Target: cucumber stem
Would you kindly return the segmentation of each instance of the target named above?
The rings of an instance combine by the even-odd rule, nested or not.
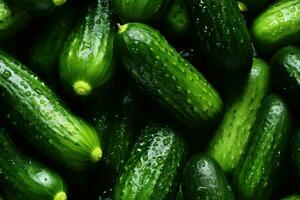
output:
[[[98,162],[102,157],[102,151],[100,147],[96,147],[92,152],[91,154],[92,158],[93,163],[94,162]]]
[[[64,4],[64,2],[65,4],[67,0],[53,0],[54,5],[56,6],[60,6]]]
[[[84,96],[89,95],[91,91],[91,87],[87,82],[83,81],[77,81],[73,86],[73,88],[76,93],[77,94],[81,96]]]
[[[67,196],[65,192],[61,191],[62,192],[59,192],[55,195],[53,200],[67,200]]]
[[[118,33],[121,33],[125,31],[127,27],[127,24],[123,25],[122,25],[118,23],[117,25],[119,30],[118,29]]]

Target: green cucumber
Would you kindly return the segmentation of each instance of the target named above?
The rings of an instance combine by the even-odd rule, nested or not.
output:
[[[121,175],[117,182],[114,198],[116,200],[136,200],[140,199],[147,200],[161,200],[170,198],[174,193],[175,186],[177,185],[176,180],[181,164],[185,155],[186,148],[185,144],[173,129],[167,126],[154,123],[150,123],[142,132],[142,133],[134,147]]]
[[[198,71],[174,49],[160,33],[152,28],[146,25],[138,23],[130,23],[119,27],[119,31],[116,37],[116,44],[121,55],[121,59],[127,70],[137,83],[139,87],[149,94],[151,97],[162,105],[181,121],[191,127],[196,127],[207,126],[213,123],[218,117],[222,110],[222,101],[218,93]]]
[[[62,44],[66,39],[69,33],[72,26],[72,23],[75,17],[75,11],[70,7],[64,7],[57,13],[52,17],[46,21],[41,30],[36,37],[32,43],[29,58],[30,65],[33,71],[38,74],[44,77],[52,76],[56,76],[58,73],[58,64],[59,56],[61,52],[62,48]]]
[[[300,109],[299,103],[300,99],[300,69],[299,65],[300,61],[300,49],[296,47],[288,46],[281,49],[273,56],[271,60],[272,74],[273,78],[272,79],[274,85],[282,94],[286,96],[289,101],[288,103],[293,104],[296,108]]]
[[[143,21],[150,20],[159,16],[161,16],[164,11],[170,0],[125,0],[127,1],[121,0],[112,0],[113,6],[113,8],[116,13],[121,19],[126,21],[129,22]]]
[[[238,167],[234,170],[233,179],[234,186],[238,199],[245,200],[266,200],[270,198],[270,194],[275,180],[281,165],[289,137],[290,121],[289,111],[284,101],[279,97],[275,95],[272,95],[265,99],[254,127],[252,131],[253,135],[247,146],[245,153],[241,159]]]
[[[297,176],[298,180],[300,177],[300,129],[298,129],[295,134],[292,135],[291,144],[291,155],[293,163]]]
[[[293,194],[295,195],[291,195],[286,197],[280,200],[300,200],[300,195],[299,195]]]
[[[113,50],[114,32],[112,26],[112,13],[109,0],[97,0],[90,5],[87,10],[85,16],[83,16],[78,25],[72,33],[64,45],[64,48],[60,58],[60,65],[59,70],[61,78],[65,86],[71,91],[77,95],[82,96],[87,96],[97,88],[101,88],[111,80],[115,69],[113,55]]]
[[[9,137],[4,129],[0,128],[0,186],[4,193],[8,199],[19,200],[63,200],[67,199],[66,191],[66,187],[63,181],[59,175],[55,172],[49,169],[39,162],[32,159],[18,150]]]
[[[205,58],[208,65],[214,67],[218,70],[231,73],[236,72],[247,72],[251,67],[253,56],[253,52],[250,39],[244,18],[239,9],[237,2],[233,0],[190,0],[190,8],[192,15],[192,20],[196,27],[198,39],[198,46],[203,58]]]
[[[51,90],[24,66],[16,60],[7,54],[1,51],[0,54],[0,94],[1,98],[0,111],[14,127],[18,129],[21,134],[33,145],[43,153],[52,159],[59,162],[63,166],[73,170],[83,170],[101,159],[102,153],[98,136],[95,130],[88,124],[81,119],[74,115],[68,110]]]
[[[24,11],[17,7],[12,3],[10,1],[4,0],[0,0],[0,39],[3,40],[13,36],[22,30],[29,21],[31,17]]]
[[[14,0],[15,3],[22,8],[28,12],[35,15],[46,15],[48,14],[58,7],[62,5],[67,1],[65,0]]]
[[[254,20],[251,29],[252,38],[255,44],[255,46],[260,53],[269,54],[288,44],[292,44],[297,43],[300,41],[300,6],[300,0],[281,0],[276,2],[270,6]]]
[[[257,114],[263,100],[268,92],[270,83],[270,70],[268,65],[262,60],[255,58],[253,64],[253,66],[246,82],[242,87],[239,94],[234,94],[235,97],[225,112],[223,119],[217,130],[215,135],[209,145],[208,152],[220,165],[226,173],[230,173],[237,165],[244,151],[250,136],[251,128],[254,124]]]
[[[212,200],[235,200],[232,190],[222,169],[214,159],[208,155],[204,154],[198,154],[191,157],[184,170],[183,181],[183,185],[185,200],[207,199]]]

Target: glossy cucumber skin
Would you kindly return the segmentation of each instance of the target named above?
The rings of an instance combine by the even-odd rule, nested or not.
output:
[[[217,162],[213,158],[208,155],[204,154],[198,154],[191,157],[184,170],[183,181],[184,194],[187,200],[209,199],[210,200],[235,200],[231,187],[228,182],[225,174]]]
[[[265,200],[270,199],[270,193],[272,190],[273,183],[282,163],[282,161],[289,136],[290,126],[291,125],[289,112],[284,100],[274,94],[265,99],[254,127],[252,131],[253,132],[253,136],[247,146],[245,153],[241,159],[239,165],[234,171],[233,178],[234,187],[240,200]]]
[[[120,0],[112,0],[114,10],[120,18],[128,22],[133,22],[150,20],[157,17],[161,15],[170,1],[171,0],[126,0],[128,1]]]
[[[252,65],[253,56],[253,52],[249,35],[244,19],[235,0],[191,0],[189,2],[192,15],[192,20],[197,31],[198,41],[198,47],[203,57],[209,66],[211,66],[223,72],[235,73],[236,72],[240,73],[243,72],[247,73],[250,69]]]
[[[147,200],[162,200],[170,198],[174,194],[174,190],[176,185],[176,178],[185,155],[186,148],[185,144],[175,131],[168,126],[151,123],[142,132],[142,133],[134,147],[121,175],[117,182],[114,198],[116,200],[136,200],[140,199]]]
[[[299,65],[300,61],[300,49],[292,46],[288,46],[281,49],[272,57],[271,62],[272,76],[273,76],[272,80],[275,87],[284,95],[288,98],[288,103],[294,104],[295,108],[300,109],[299,103],[300,99],[300,69]]]
[[[101,88],[111,80],[115,69],[113,55],[113,51],[114,31],[112,27],[112,15],[110,1],[108,0],[97,0],[90,5],[87,10],[85,15],[80,21],[77,27],[72,32],[72,33],[64,45],[64,48],[60,58],[60,66],[59,68],[60,76],[65,86],[76,95],[87,96],[97,88]]]
[[[59,175],[55,172],[49,169],[39,162],[34,160],[20,152],[12,142],[7,133],[3,128],[0,128],[0,172],[0,186],[4,192],[5,196],[9,199],[14,200],[22,200],[26,199],[35,200],[66,200],[66,187],[63,181]],[[60,193],[63,197],[55,199],[54,197]]]
[[[38,74],[44,77],[51,76],[55,76],[58,74],[59,56],[61,54],[63,43],[66,39],[71,30],[75,16],[75,10],[68,6],[65,7],[61,8],[61,10],[52,17],[46,21],[36,38],[35,38],[31,47],[29,58],[30,65],[33,71]]]
[[[224,116],[208,148],[208,152],[220,165],[226,173],[230,173],[237,165],[245,149],[247,143],[251,134],[251,129],[254,124],[260,107],[265,97],[268,93],[270,85],[270,70],[268,65],[262,60],[255,58],[253,64],[251,71],[248,76],[247,81],[242,87],[240,94],[236,95],[231,104],[227,108]]]
[[[213,123],[220,114],[222,110],[222,101],[218,93],[198,71],[173,48],[159,32],[146,25],[135,23],[129,23],[121,27],[116,37],[116,42],[121,55],[121,59],[127,70],[141,88],[177,118],[188,126],[193,127],[207,126]]]
[[[300,177],[300,130],[299,127],[295,134],[292,135],[291,140],[291,155],[294,167],[297,174],[297,177]]]
[[[251,33],[255,46],[260,53],[269,54],[288,44],[293,44],[299,42],[300,28],[300,0],[281,0],[277,1],[266,9],[263,13],[258,16],[254,21],[251,28]]]
[[[63,166],[73,170],[81,170],[88,167],[99,160],[102,154],[99,139],[94,129],[88,124],[81,119],[71,113],[51,90],[24,66],[4,52],[0,52],[0,94],[1,98],[0,111],[14,127],[18,129],[21,134],[34,146],[48,157],[58,162]]]
[[[280,200],[300,200],[300,195],[299,195],[293,194],[295,195],[291,195],[286,197]]]
[[[66,2],[66,0],[14,0],[15,3],[22,8],[28,12],[35,15],[47,15],[54,10],[59,6],[60,6]]]
[[[4,0],[0,0],[0,39],[3,40],[13,36],[22,30],[27,23],[30,19],[31,17],[24,11],[17,7],[12,3],[10,1]]]

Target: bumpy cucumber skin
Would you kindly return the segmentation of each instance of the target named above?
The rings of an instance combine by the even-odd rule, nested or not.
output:
[[[58,73],[58,64],[59,56],[61,52],[63,44],[67,37],[73,24],[73,20],[75,16],[75,11],[70,6],[63,8],[46,22],[42,28],[41,32],[37,35],[31,47],[29,58],[30,65],[33,71],[38,74],[44,77],[51,76],[56,76]]]
[[[295,195],[291,195],[280,200],[300,200],[300,195],[293,194]]]
[[[6,116],[7,120],[22,133],[27,140],[43,153],[53,160],[60,162],[63,166],[73,170],[81,170],[88,167],[94,162],[98,161],[101,157],[101,152],[99,139],[95,130],[88,124],[81,119],[74,115],[64,106],[53,92],[24,66],[10,56],[3,52],[0,52],[0,90],[1,99],[0,110],[2,114]]]
[[[238,166],[234,171],[233,178],[234,187],[240,200],[266,200],[270,198],[269,194],[272,189],[273,183],[280,167],[282,161],[289,136],[290,126],[291,125],[289,112],[287,106],[281,98],[275,95],[272,95],[265,99],[253,130],[253,137],[249,142],[246,150]]]
[[[125,0],[127,1],[121,0],[112,0],[114,10],[120,18],[128,22],[133,22],[149,20],[161,15],[161,14],[170,1],[171,0]]]
[[[236,72],[240,73],[249,71],[251,67],[253,58],[253,52],[251,42],[245,22],[237,4],[236,0],[191,0],[189,3],[193,22],[197,31],[198,39],[198,46],[203,58],[205,58],[207,63],[208,64],[223,72],[227,72],[231,73]]]
[[[111,79],[115,68],[113,56],[113,50],[114,32],[112,26],[112,15],[110,1],[108,0],[96,0],[87,10],[86,15],[80,22],[77,27],[72,33],[66,42],[60,59],[60,65],[59,69],[61,78],[66,87],[78,95],[86,96],[90,94],[94,89],[102,87]],[[75,86],[79,82],[85,82],[88,86]]]
[[[177,173],[179,170],[186,152],[186,148],[185,144],[175,131],[166,126],[152,123],[145,128],[134,147],[121,175],[117,182],[114,199],[117,200],[136,200],[140,199],[147,200],[155,200],[168,199],[172,195],[174,195],[174,191],[176,184]]]
[[[271,62],[272,76],[273,76],[272,80],[274,85],[283,95],[287,96],[289,103],[293,104],[296,108],[300,110],[299,102],[300,100],[300,69],[299,65],[300,61],[300,49],[296,47],[288,46],[281,49],[272,57]]]
[[[18,151],[15,146],[10,139],[4,129],[0,128],[0,172],[0,183],[1,187],[4,192],[5,196],[9,199],[18,200],[30,199],[31,200],[54,200],[54,197],[60,192],[66,192],[66,187],[63,181],[59,175],[55,172],[47,168],[40,163],[32,159]]]
[[[253,64],[251,71],[248,76],[247,82],[243,86],[242,91],[233,101],[228,107],[221,123],[218,128],[214,137],[210,143],[208,148],[208,152],[220,165],[226,173],[230,173],[237,165],[244,151],[251,133],[251,129],[254,124],[259,109],[263,100],[268,93],[270,85],[270,70],[268,65],[262,60],[255,58]]]
[[[55,8],[65,3],[67,1],[65,0],[14,0],[15,3],[22,8],[28,12],[35,15],[47,15],[54,10],[55,10]]]
[[[116,41],[119,51],[122,51],[121,56],[123,63],[131,75],[142,89],[146,92],[162,105],[180,120],[190,127],[197,127],[206,126],[213,123],[222,111],[222,101],[219,95],[216,91],[200,73],[171,46],[161,34],[147,25],[136,23],[130,23],[121,27],[116,37]]]
[[[228,182],[225,174],[221,168],[218,164],[213,158],[208,155],[204,154],[198,154],[191,157],[184,170],[183,181],[184,194],[186,199],[189,200],[205,199],[214,200],[235,200],[233,192]]]
[[[252,25],[251,30],[252,38],[255,44],[256,49],[261,53],[269,54],[288,44],[298,43],[300,34],[300,0],[279,0],[281,1],[276,1],[273,5],[269,6],[264,12],[255,19]]]
[[[31,17],[24,11],[17,7],[13,4],[8,1],[2,0],[0,0],[0,38],[1,40],[6,39],[13,36],[22,30],[29,21]]]

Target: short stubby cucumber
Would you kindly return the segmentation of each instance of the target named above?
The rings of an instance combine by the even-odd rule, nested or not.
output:
[[[265,200],[270,199],[271,191],[277,176],[284,157],[285,156],[286,148],[289,137],[291,122],[289,111],[283,99],[275,95],[272,95],[265,99],[262,106],[258,117],[252,131],[253,132],[252,137],[248,144],[245,152],[233,174],[233,182],[236,193],[238,199],[245,200]]]
[[[64,45],[64,48],[60,58],[60,66],[59,68],[60,76],[65,86],[71,91],[77,95],[82,96],[87,96],[97,88],[100,88],[107,84],[112,78],[113,73],[115,69],[113,55],[113,51],[114,31],[112,27],[112,14],[110,2],[109,0],[97,0],[89,6],[85,14],[79,22],[78,26],[74,30]]]
[[[51,90],[23,65],[7,54],[2,51],[0,53],[0,94],[1,98],[0,111],[7,119],[28,141],[49,158],[59,162],[63,166],[73,170],[83,170],[101,159],[102,153],[98,136],[95,130],[88,124],[78,117],[71,113]]]
[[[66,190],[66,186],[60,176],[55,172],[49,169],[42,164],[37,161],[32,159],[18,150],[9,137],[6,131],[2,128],[0,128],[0,172],[0,187],[3,191],[5,195],[8,199],[19,200],[67,200]]]
[[[246,83],[242,86],[240,94],[234,98],[233,102],[228,107],[222,121],[217,130],[214,137],[210,143],[208,148],[208,152],[212,157],[216,159],[226,173],[230,173],[237,165],[244,151],[250,136],[252,126],[253,126],[259,109],[263,100],[269,91],[270,79],[270,70],[268,65],[262,60],[255,58],[253,64],[251,71],[248,76]]]
[[[135,145],[127,162],[117,182],[115,190],[115,200],[154,200],[171,199],[175,192],[174,190],[177,184],[177,174],[180,170],[180,168],[186,153],[186,145],[178,133],[168,126],[155,123],[150,123],[143,129],[142,134]]]
[[[207,126],[213,123],[221,113],[222,109],[222,100],[217,92],[208,82],[203,75],[199,73],[196,69],[175,50],[159,32],[146,25],[138,23],[130,23],[119,27],[119,31],[116,37],[116,44],[121,55],[121,59],[130,74],[135,80],[139,86],[155,100],[162,105],[180,120],[190,127],[196,127]]]
[[[47,15],[58,7],[66,3],[66,0],[14,0],[15,3],[22,8],[31,14],[38,15]]]
[[[253,23],[251,29],[252,38],[255,44],[256,49],[261,53],[268,54],[272,53],[282,47],[288,44],[297,44],[300,40],[300,0],[279,0],[272,5],[268,7],[265,11],[256,18]]]

